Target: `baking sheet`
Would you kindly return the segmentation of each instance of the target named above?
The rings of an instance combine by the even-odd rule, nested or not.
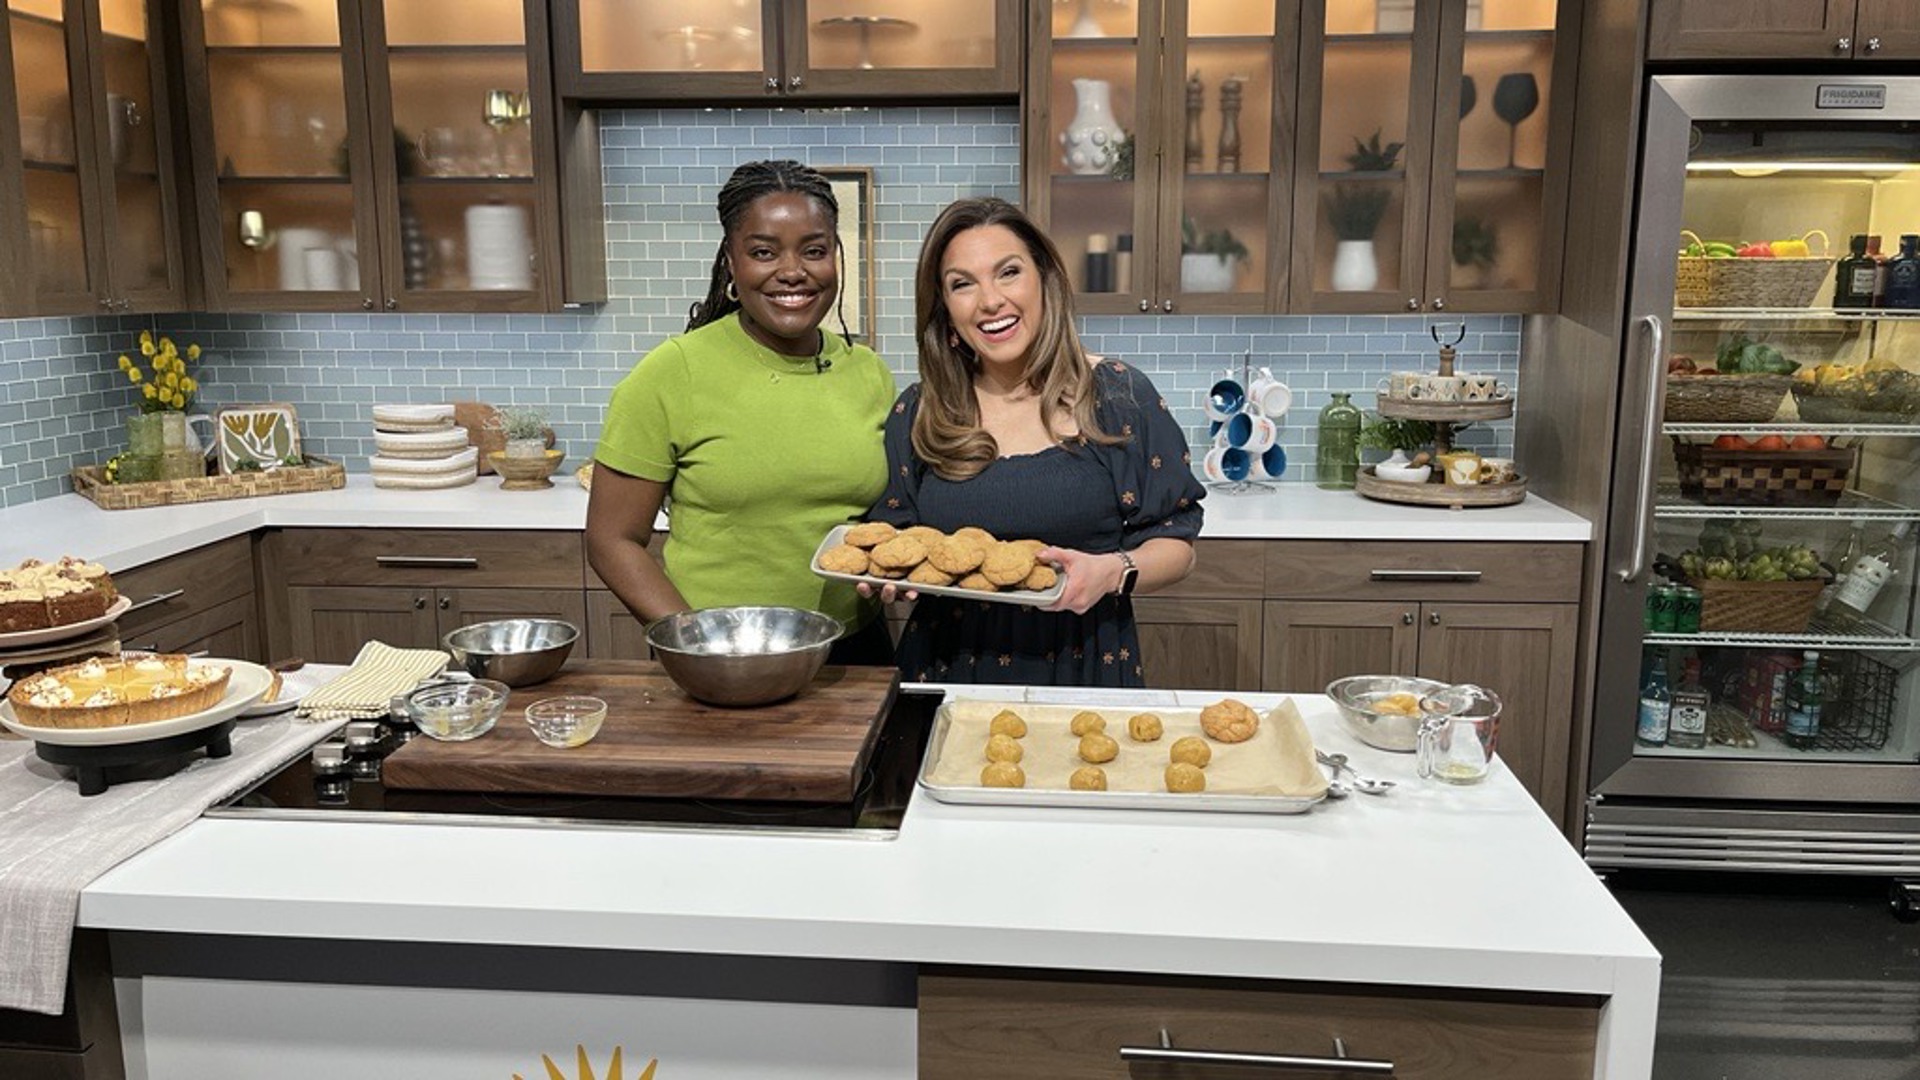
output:
[[[1208,788],[1201,793],[1177,794],[1165,791],[1164,774],[1173,742],[1187,735],[1203,736],[1197,708],[1073,704],[1053,705],[1003,701],[951,700],[940,706],[918,783],[930,796],[943,802],[972,804],[1292,814],[1305,812],[1325,798],[1324,781],[1316,794],[1292,794],[1281,790],[1271,779],[1280,762],[1281,746],[1270,717],[1264,715],[1255,736],[1239,744],[1226,744],[1207,739],[1213,755],[1205,770]],[[991,719],[1004,709],[1017,713],[1028,725],[1020,764],[1028,780],[1025,788],[984,787],[980,782]],[[1079,739],[1068,730],[1072,717],[1090,709],[1106,718],[1105,732],[1120,745],[1116,760],[1101,765],[1108,777],[1108,791],[1074,791],[1067,786],[1072,772],[1086,764],[1077,754]],[[1129,717],[1147,711],[1162,718],[1163,736],[1152,742],[1134,742],[1127,733]]]
[[[867,583],[876,589],[891,584],[902,590],[911,590],[924,595],[936,595],[964,599],[1040,607],[1049,606],[1059,599],[1065,588],[1066,574],[1060,571],[1054,586],[1045,590],[1019,590],[987,592],[950,586],[935,586],[909,582],[904,579],[892,579],[863,574],[847,574],[823,569],[819,560],[825,552],[841,544],[850,525],[840,525],[831,530],[816,550],[810,564],[813,573],[824,578],[854,583]]]

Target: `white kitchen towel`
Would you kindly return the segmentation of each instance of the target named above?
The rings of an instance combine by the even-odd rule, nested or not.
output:
[[[364,645],[349,668],[338,677],[321,686],[302,699],[296,712],[300,719],[314,721],[383,717],[388,714],[392,698],[414,688],[423,680],[443,671],[451,658],[447,652],[434,649],[399,649],[377,641],[369,641]]]
[[[206,809],[249,786],[331,734],[335,725],[295,724],[283,716],[237,722],[231,734],[232,755],[221,760],[199,756],[178,771],[158,779],[116,783],[99,795],[82,797],[70,771],[38,759],[32,742],[0,739],[0,872],[0,1007],[59,1015],[64,1002],[69,955],[80,891],[112,867],[194,821]]]

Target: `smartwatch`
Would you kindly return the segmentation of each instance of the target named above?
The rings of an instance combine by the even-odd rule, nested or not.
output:
[[[1139,574],[1139,569],[1135,561],[1129,553],[1123,550],[1116,552],[1123,564],[1123,570],[1119,584],[1114,594],[1123,597],[1128,597],[1133,593],[1136,586]]]

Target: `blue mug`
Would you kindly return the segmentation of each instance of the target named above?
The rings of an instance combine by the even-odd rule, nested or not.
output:
[[[1237,381],[1229,378],[1218,381],[1210,388],[1206,404],[1206,412],[1210,420],[1225,421],[1243,409],[1247,402],[1246,389]]]
[[[1276,442],[1253,460],[1253,472],[1257,479],[1279,479],[1285,471],[1287,464],[1287,458],[1284,448]]]

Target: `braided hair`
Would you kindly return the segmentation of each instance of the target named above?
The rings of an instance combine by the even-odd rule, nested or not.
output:
[[[703,300],[691,305],[686,331],[692,331],[741,309],[737,295],[728,295],[733,282],[727,264],[727,244],[750,206],[764,196],[788,192],[802,194],[816,201],[826,212],[835,234],[835,254],[844,257],[838,235],[839,206],[828,178],[812,168],[794,160],[769,160],[744,163],[736,168],[719,192],[716,211],[724,233],[713,263],[708,292]],[[844,317],[844,290],[838,290],[834,302],[844,341],[853,342]]]

